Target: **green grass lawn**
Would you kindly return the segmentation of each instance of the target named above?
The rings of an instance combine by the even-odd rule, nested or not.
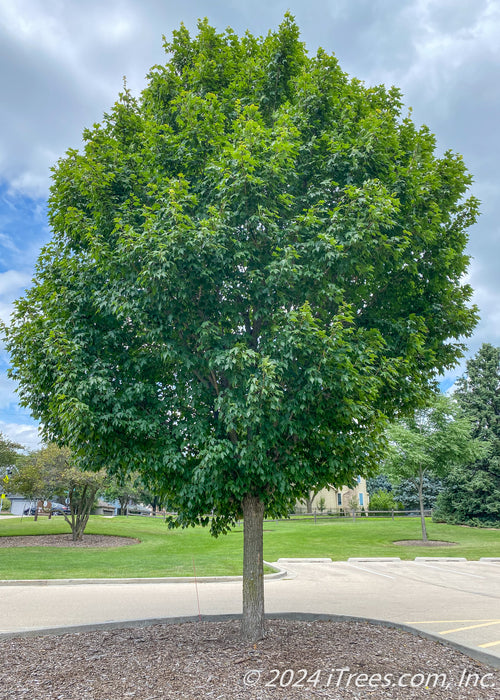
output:
[[[137,538],[141,543],[124,547],[104,548],[84,548],[28,547],[0,548],[0,579],[91,578],[193,576],[195,567],[197,576],[220,575],[241,575],[242,569],[243,527],[238,527],[225,536],[214,539],[206,529],[171,530],[159,519],[140,517],[117,517],[112,519],[92,516],[85,533],[112,535]],[[486,556],[500,556],[500,530],[488,530],[447,525],[428,522],[428,539],[455,542],[455,547],[405,547],[392,544],[396,540],[421,539],[419,518],[389,519],[334,519],[266,522],[264,536],[264,559],[274,561],[281,557],[331,557],[334,561],[363,556],[393,556],[411,560],[418,556],[452,556],[476,559]],[[67,533],[70,529],[61,517],[34,522],[33,518],[13,519],[0,519],[0,536]]]

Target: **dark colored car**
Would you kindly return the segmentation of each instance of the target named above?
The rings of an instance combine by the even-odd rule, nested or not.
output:
[[[57,515],[70,514],[70,510],[69,506],[55,502],[52,502],[51,511],[53,515]],[[36,511],[36,505],[32,505],[24,509],[23,514],[28,515],[34,516]]]
[[[69,506],[54,502],[52,502],[52,514],[55,515],[69,514],[70,510]]]

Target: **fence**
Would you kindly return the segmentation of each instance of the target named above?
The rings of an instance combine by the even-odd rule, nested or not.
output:
[[[360,517],[366,518],[379,517],[389,517],[393,520],[397,517],[420,517],[420,510],[370,510],[360,509],[354,510],[340,509],[336,511],[326,512],[312,511],[314,512],[306,514],[292,514],[287,519],[300,521],[307,520],[326,520],[351,518],[355,520]],[[432,509],[424,509],[424,517],[432,517]],[[275,521],[278,519],[270,519],[270,521]]]
[[[361,517],[366,519],[370,518],[385,517],[393,520],[397,517],[420,517],[420,510],[367,510],[363,509],[353,510],[349,510],[345,509],[331,512],[322,512],[314,511],[311,513],[298,514],[292,512],[288,517],[276,518],[265,518],[265,522],[296,521],[306,521],[310,520],[316,522],[319,520],[343,519],[350,518],[354,520]],[[127,514],[131,517],[144,516],[160,517],[165,520],[167,514],[164,510],[156,513],[134,512],[132,511]],[[424,517],[432,517],[432,509],[424,509]],[[167,515],[176,515],[172,512]],[[210,513],[207,517],[211,517]]]

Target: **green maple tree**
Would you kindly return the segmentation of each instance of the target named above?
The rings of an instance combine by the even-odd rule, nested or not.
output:
[[[85,131],[83,151],[70,150],[54,169],[49,209],[53,237],[40,256],[34,285],[17,304],[6,336],[22,401],[41,420],[47,438],[69,446],[81,462],[119,472],[137,472],[179,512],[178,524],[209,523],[214,534],[226,532],[239,517],[244,516],[243,635],[252,641],[264,634],[262,522],[264,515],[284,515],[311,490],[349,485],[358,474],[369,474],[379,460],[386,418],[420,403],[431,378],[453,364],[462,351],[460,336],[470,334],[476,319],[469,286],[460,283],[467,266],[467,228],[476,219],[477,201],[464,198],[471,180],[460,155],[449,152],[436,157],[434,135],[403,114],[400,91],[379,86],[370,88],[342,72],[335,57],[322,50],[309,57],[292,16],[286,15],[278,30],[262,38],[217,31],[203,20],[195,38],[182,26],[165,45],[168,62],[151,70],[145,90],[137,100],[126,89],[102,122]]]

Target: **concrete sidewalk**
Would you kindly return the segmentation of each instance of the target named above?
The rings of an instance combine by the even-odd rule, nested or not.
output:
[[[469,562],[435,558],[421,561],[377,560],[350,560],[346,563],[327,560],[280,560],[276,564],[287,572],[284,578],[265,580],[266,613],[311,613],[336,616],[351,616],[403,625],[453,644],[477,658],[500,668],[500,560]],[[185,581],[150,579],[146,581],[70,582],[16,583],[4,582],[0,588],[3,614],[0,624],[0,636],[52,629],[177,617],[203,617],[241,613],[241,579]]]

